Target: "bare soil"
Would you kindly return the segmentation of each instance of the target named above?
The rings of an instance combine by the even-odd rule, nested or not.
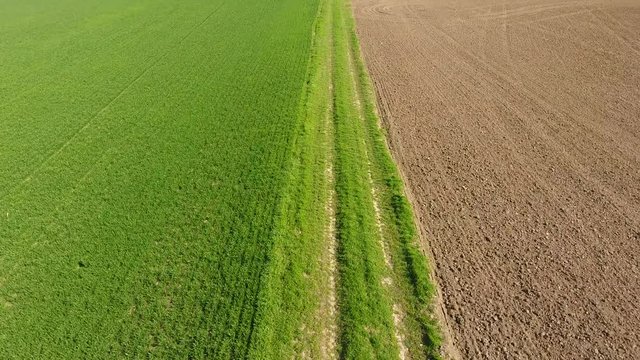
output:
[[[580,1],[535,0],[496,2],[480,0],[354,0],[354,11],[364,54],[375,86],[392,150],[408,183],[418,217],[435,258],[436,273],[454,343],[464,358],[640,359],[640,0]]]

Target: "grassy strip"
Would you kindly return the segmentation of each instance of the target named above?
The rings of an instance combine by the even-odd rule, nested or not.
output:
[[[293,161],[289,170],[288,185],[280,207],[275,236],[275,244],[269,256],[269,267],[263,278],[256,326],[252,339],[251,358],[280,358],[302,353],[317,357],[321,354],[320,332],[325,323],[315,322],[313,315],[319,307],[318,290],[322,288],[322,271],[318,256],[322,251],[322,230],[328,221],[323,211],[327,197],[327,180],[323,175],[327,161],[328,143],[323,140],[323,121],[328,109],[333,108],[338,250],[340,278],[340,357],[346,359],[377,358],[398,358],[399,350],[394,332],[393,303],[400,304],[406,314],[403,323],[403,337],[412,355],[434,359],[439,358],[440,335],[432,316],[431,301],[435,290],[430,280],[427,260],[418,243],[413,214],[404,192],[403,184],[386,144],[386,139],[380,127],[373,92],[361,54],[348,2],[344,0],[327,0],[320,3],[315,28],[313,47],[301,104],[297,134],[293,147]],[[384,223],[385,238],[391,251],[393,270],[387,269],[380,246],[369,176],[373,178]],[[396,285],[390,289],[383,286],[383,278],[392,276]]]
[[[435,288],[429,277],[429,263],[418,242],[418,237],[413,212],[405,194],[403,183],[387,145],[385,137],[380,125],[373,88],[360,52],[360,47],[352,16],[348,20],[350,45],[356,64],[359,92],[367,134],[366,139],[372,165],[372,175],[379,194],[378,199],[385,224],[385,234],[390,245],[393,262],[395,279],[399,287],[401,302],[406,313],[405,325],[408,329],[407,344],[414,354],[421,353],[428,358],[436,359],[440,357],[441,336],[433,315],[432,300],[435,294]]]
[[[323,287],[323,272],[319,256],[324,250],[321,238],[328,221],[325,211],[328,194],[328,186],[325,170],[329,150],[326,137],[326,116],[331,104],[330,52],[330,9],[325,1],[320,1],[314,28],[312,51],[308,68],[307,77],[299,110],[299,121],[292,150],[293,155],[288,174],[288,185],[280,205],[274,238],[274,246],[269,255],[269,266],[262,279],[262,286],[249,358],[271,359],[287,358],[304,353],[314,358],[320,357],[322,351],[319,342],[323,324],[317,321],[317,312]]]
[[[362,140],[367,136],[366,130],[359,118],[350,54],[350,28],[349,15],[342,0],[331,0],[334,11],[333,33],[334,39],[334,94],[335,122],[337,222],[338,248],[340,275],[340,302],[342,334],[342,356],[347,359],[376,358],[397,358],[399,349],[395,340],[393,330],[392,303],[389,295],[382,285],[382,281],[385,274],[385,266],[382,250],[379,246],[375,214],[368,176],[367,158],[365,145]]]

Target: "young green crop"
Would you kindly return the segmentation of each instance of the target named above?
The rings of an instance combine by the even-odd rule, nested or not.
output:
[[[261,281],[274,240],[276,214],[285,187],[298,120],[298,109],[305,79],[317,1],[122,1],[62,1],[53,6],[25,0],[3,7],[0,44],[0,219],[0,358],[242,357],[249,351]]]

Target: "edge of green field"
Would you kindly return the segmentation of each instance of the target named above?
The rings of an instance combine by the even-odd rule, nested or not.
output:
[[[385,135],[380,125],[374,92],[361,54],[349,0],[320,0],[312,40],[312,52],[307,71],[307,79],[302,95],[286,195],[282,198],[273,248],[269,257],[269,266],[264,275],[250,354],[252,358],[281,358],[307,354],[313,358],[327,356],[326,336],[322,336],[330,326],[331,316],[322,313],[321,299],[327,289],[324,279],[326,272],[320,254],[325,251],[328,219],[326,209],[331,191],[335,191],[335,202],[338,280],[337,288],[338,304],[336,347],[327,358],[398,358],[404,350],[412,357],[440,358],[441,336],[433,314],[434,285],[431,280],[427,257],[420,244],[412,208],[406,196],[403,183],[387,145]],[[402,312],[400,330],[396,320],[398,309]],[[329,181],[326,170],[333,170],[334,181]]]

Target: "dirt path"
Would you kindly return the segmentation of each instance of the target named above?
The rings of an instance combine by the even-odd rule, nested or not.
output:
[[[336,225],[335,202],[335,192],[334,190],[335,182],[333,170],[333,155],[329,154],[327,160],[325,175],[327,180],[329,197],[326,204],[326,212],[328,220],[325,242],[326,245],[322,260],[327,282],[325,286],[326,293],[319,294],[322,298],[320,310],[320,314],[326,323],[321,338],[321,351],[320,355],[322,360],[332,360],[338,358],[338,310],[337,288],[338,284],[337,245]],[[326,125],[327,142],[332,145],[332,139],[330,135],[332,131],[332,113],[328,110]]]
[[[364,54],[374,81],[394,154],[407,178],[417,213],[435,256],[436,272],[456,344],[465,358],[633,358],[640,353],[640,203],[640,3],[626,0],[608,2],[539,0],[493,2],[478,0],[354,0],[355,14]]]

